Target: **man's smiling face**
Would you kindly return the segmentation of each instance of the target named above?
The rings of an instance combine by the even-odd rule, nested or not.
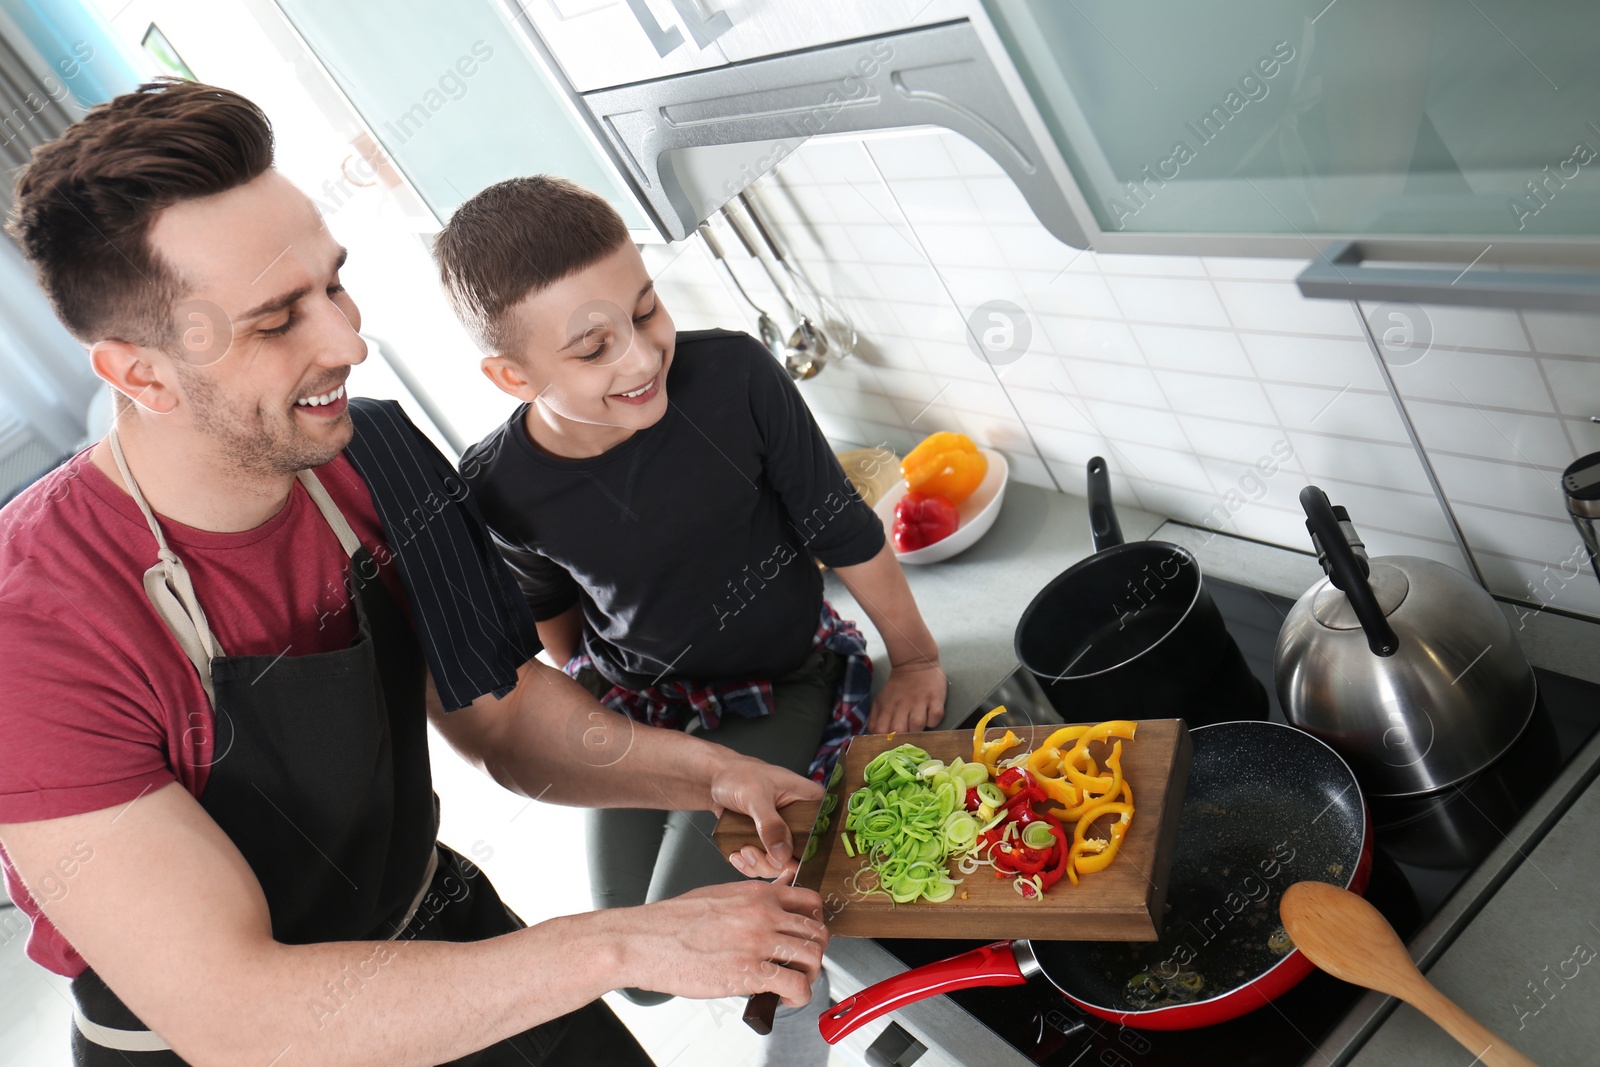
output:
[[[174,415],[185,418],[224,463],[248,475],[284,475],[330,462],[353,435],[344,388],[350,367],[366,357],[358,310],[338,279],[346,252],[330,235],[310,200],[274,169],[246,184],[214,196],[181,202],[163,211],[150,228],[150,243],[179,279],[186,295],[175,304],[175,343],[163,352],[179,402]]]

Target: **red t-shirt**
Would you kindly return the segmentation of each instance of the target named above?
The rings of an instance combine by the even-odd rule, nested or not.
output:
[[[197,798],[202,795],[213,748],[212,710],[194,668],[144,594],[142,573],[156,562],[156,542],[135,502],[89,460],[86,450],[39,481],[0,511],[0,798],[0,824],[45,820],[118,806],[177,779]],[[344,581],[348,562],[337,537],[298,482],[285,506],[266,523],[240,534],[207,532],[162,519],[169,546],[184,562],[215,637],[227,655],[297,656],[348,647],[358,626]],[[398,603],[408,603],[367,485],[343,454],[316,472],[362,544],[371,552]],[[43,915],[1,853],[10,896],[34,921],[27,952],[37,963],[73,978],[87,965]]]

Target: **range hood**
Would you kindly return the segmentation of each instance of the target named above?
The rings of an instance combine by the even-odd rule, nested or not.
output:
[[[962,134],[989,153],[1018,186],[1044,225],[1067,243],[1082,247],[1087,240],[1042,148],[989,57],[971,20],[962,19],[934,26],[713,67],[637,83],[572,94],[571,99],[668,239],[683,240],[713,213],[812,136],[938,125]],[[550,70],[561,68],[521,5],[505,0],[507,14]]]

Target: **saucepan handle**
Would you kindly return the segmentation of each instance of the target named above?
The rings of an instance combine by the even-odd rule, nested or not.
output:
[[[834,1044],[861,1026],[900,1008],[935,995],[972,987],[1018,985],[1028,981],[1020,967],[1011,941],[998,941],[974,950],[901,973],[843,1000],[823,1013],[818,1024],[826,1043]]]
[[[1112,501],[1107,462],[1101,457],[1095,456],[1087,463],[1087,494],[1094,548],[1098,552],[1126,543]]]

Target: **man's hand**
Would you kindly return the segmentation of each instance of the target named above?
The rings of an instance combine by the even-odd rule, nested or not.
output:
[[[712,811],[720,817],[724,810],[733,810],[748,815],[754,822],[764,849],[750,845],[729,856],[730,863],[746,877],[770,879],[792,876],[793,843],[787,826],[777,809],[798,800],[820,800],[825,790],[821,785],[777,766],[729,752],[728,757],[716,771],[711,783]]]
[[[937,727],[944,716],[947,679],[938,660],[909,662],[891,668],[891,672],[882,689],[873,699],[868,728],[870,733],[913,732]]]
[[[829,936],[822,922],[822,898],[814,891],[757,881],[707,887],[642,907],[609,910],[604,914],[616,931],[623,958],[621,970],[631,986],[693,998],[714,998],[773,991],[792,1007],[809,1002],[811,985],[818,977]]]

